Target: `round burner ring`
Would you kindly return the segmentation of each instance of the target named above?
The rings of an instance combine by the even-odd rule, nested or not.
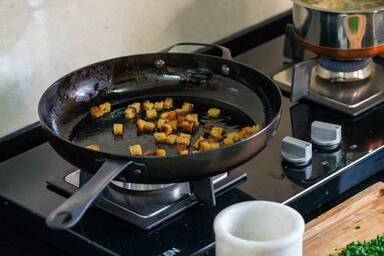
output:
[[[350,61],[343,61],[333,60],[322,57],[320,59],[320,64],[316,66],[316,71],[318,76],[326,80],[329,80],[333,82],[350,82],[363,80],[369,77],[372,73],[371,60],[370,58],[356,60]]]
[[[151,191],[163,189],[167,188],[173,185],[174,185],[174,183],[166,184],[147,184],[131,183],[127,183],[119,181],[112,181],[111,184],[118,187],[118,188],[131,191]]]

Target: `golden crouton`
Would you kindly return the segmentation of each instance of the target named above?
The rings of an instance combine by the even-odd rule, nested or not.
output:
[[[166,98],[164,102],[163,108],[164,107],[165,109],[169,109],[173,107],[173,99],[171,98]]]
[[[174,144],[176,142],[177,136],[178,135],[172,134],[171,134],[167,136],[166,140],[168,144]]]
[[[142,150],[140,145],[136,145],[132,146],[129,146],[129,148],[131,156],[138,156],[142,155]]]
[[[192,121],[194,122],[196,127],[200,126],[199,125],[198,118],[198,114],[187,114],[186,116],[186,120],[188,121]]]
[[[145,110],[149,110],[153,109],[154,104],[152,103],[148,100],[147,100],[143,102],[143,107]]]
[[[208,114],[209,116],[217,118],[220,114],[221,110],[216,108],[211,108],[208,110]]]
[[[124,112],[125,113],[125,117],[128,119],[132,119],[132,118],[136,117],[136,113],[137,113],[136,109],[132,107],[128,107]]]
[[[175,120],[177,116],[176,113],[176,111],[168,111],[170,112],[165,112],[161,114],[160,118],[166,120]]]
[[[199,147],[200,142],[205,140],[205,138],[204,137],[200,137],[194,144],[194,148],[196,149],[200,148]]]
[[[157,129],[159,129],[159,131],[166,122],[166,120],[164,119],[159,119],[157,123]]]
[[[227,137],[223,140],[223,144],[225,145],[229,145],[234,143],[233,139],[231,137]]]
[[[187,150],[182,150],[184,151],[180,151],[179,154],[182,155],[188,155],[189,151]]]
[[[106,113],[111,111],[111,104],[107,102],[97,106],[91,107],[90,112],[93,116],[98,117],[99,117]]]
[[[161,130],[163,132],[168,135],[172,133],[173,130],[171,125],[166,123],[162,125]]]
[[[177,151],[180,152],[185,151],[187,149],[187,145],[183,143],[178,143],[177,146]]]
[[[191,113],[186,111],[187,110],[181,109],[175,109],[177,117],[181,116],[185,116],[186,114]]]
[[[158,142],[165,141],[166,141],[167,137],[165,133],[161,132],[162,133],[154,133],[155,140]]]
[[[192,121],[183,121],[182,124],[182,130],[185,131],[192,132],[194,127],[194,124],[196,124]]]
[[[177,130],[177,120],[168,120],[170,121],[166,121],[166,124],[172,125],[171,126],[173,130]]]
[[[195,153],[199,153],[199,151],[197,150],[193,150],[192,153],[195,154]]]
[[[157,149],[156,152],[156,156],[165,156],[166,154],[166,150],[164,149]]]
[[[226,138],[225,138],[223,142],[224,142],[224,145],[228,145],[232,144],[237,141],[240,140],[240,137],[238,133],[236,132],[230,132],[232,133],[228,133]]]
[[[205,151],[209,150],[210,147],[208,141],[206,140],[204,140],[200,142],[199,145],[199,150],[201,151]]]
[[[157,114],[157,111],[154,109],[150,109],[152,110],[146,110],[146,116],[148,119],[152,119],[156,118]]]
[[[123,135],[123,124],[120,124],[116,123],[114,124],[113,125],[113,131],[114,135]]]
[[[251,126],[253,127],[247,126],[241,129],[238,133],[238,134],[241,140],[242,139],[247,138],[251,136],[261,130],[260,124],[259,126],[258,124],[256,125]]]
[[[212,127],[209,133],[210,135],[218,140],[222,140],[223,138],[222,133],[224,132],[224,128],[219,127],[215,126],[213,127]]]
[[[179,116],[177,116],[177,125],[178,127],[182,127],[183,120],[184,122],[186,119],[186,117],[181,115]]]
[[[163,149],[158,149],[154,150],[149,150],[143,153],[143,156],[164,156],[166,155],[166,151]]]
[[[144,126],[146,122],[147,121],[141,120],[143,119],[138,119],[136,123],[136,125],[139,131],[144,131]]]
[[[141,111],[141,106],[140,102],[135,102],[131,104],[127,107],[135,108],[137,114],[138,113]]]
[[[189,113],[192,113],[194,105],[190,103],[187,102],[183,102],[182,109]]]
[[[180,136],[177,137],[176,142],[178,143],[182,143],[187,145],[191,145],[190,144],[191,135],[182,133],[181,132]]]
[[[100,151],[100,147],[96,144],[92,144],[87,146],[86,147],[86,148],[97,151]]]
[[[155,127],[154,123],[150,122],[145,122],[144,126],[144,130],[147,131],[154,131]]]
[[[209,150],[211,150],[218,149],[220,146],[220,144],[216,142],[214,143],[209,143]]]
[[[162,110],[164,107],[164,102],[162,101],[158,102],[155,102],[154,105],[154,109],[158,110]]]

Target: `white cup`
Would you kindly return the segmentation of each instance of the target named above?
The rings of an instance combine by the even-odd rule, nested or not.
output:
[[[303,218],[297,211],[290,207],[278,203],[266,201],[248,201],[233,205],[221,211],[216,217],[214,222],[214,226],[216,245],[216,256],[302,256],[302,243],[305,226]]]

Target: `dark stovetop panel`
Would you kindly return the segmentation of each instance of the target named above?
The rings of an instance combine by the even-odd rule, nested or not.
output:
[[[80,223],[74,228],[68,231],[57,231],[48,229],[44,223],[44,218],[56,207],[64,201],[65,197],[47,188],[46,181],[51,177],[59,174],[72,167],[57,155],[47,143],[42,145],[0,164],[0,215],[2,219],[20,226],[41,238],[51,242],[61,249],[77,254],[82,254],[141,255],[172,255],[163,253],[169,250],[180,251],[179,255],[195,254],[213,246],[214,237],[212,224],[215,216],[220,210],[233,203],[254,199],[270,200],[287,203],[306,215],[368,177],[381,170],[384,163],[384,151],[380,149],[384,143],[384,130],[381,126],[384,118],[384,105],[380,105],[362,116],[351,118],[334,112],[313,103],[303,102],[293,104],[283,96],[283,113],[279,129],[270,144],[256,157],[239,168],[248,172],[248,181],[218,197],[217,206],[213,208],[200,204],[181,214],[151,231],[142,231],[123,221],[94,207],[88,211]],[[281,140],[286,136],[292,136],[303,139],[309,140],[308,128],[313,120],[337,123],[343,126],[343,140],[339,150],[334,152],[315,152],[312,166],[300,170],[288,167],[281,163],[280,150]],[[270,76],[287,65],[282,55],[283,36],[239,56],[236,60],[258,68]]]

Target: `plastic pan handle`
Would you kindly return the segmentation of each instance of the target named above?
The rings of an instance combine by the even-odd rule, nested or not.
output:
[[[86,211],[92,204],[110,182],[118,175],[129,166],[133,164],[133,161],[125,162],[107,159],[102,165],[98,171],[94,174],[90,180],[86,183],[74,194],[70,197],[51,213],[49,215],[46,220],[46,224],[53,229],[67,229],[73,227],[79,221]]]

